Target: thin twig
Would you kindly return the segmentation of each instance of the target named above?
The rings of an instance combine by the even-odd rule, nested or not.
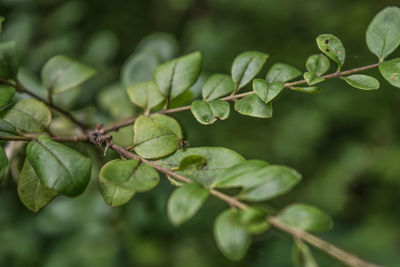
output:
[[[49,137],[53,140],[59,142],[84,142],[88,141],[88,137],[86,135],[82,135],[80,136],[67,137],[61,136],[57,136]],[[0,136],[0,140],[13,141],[30,141],[35,139],[36,135],[29,134],[31,135],[15,136]]]

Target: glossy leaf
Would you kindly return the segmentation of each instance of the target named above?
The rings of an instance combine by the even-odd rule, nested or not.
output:
[[[0,77],[1,77],[5,79],[15,79],[16,76],[18,71],[19,65],[19,61],[16,48],[16,45],[14,41],[9,41],[11,42],[6,42],[0,43]]]
[[[191,111],[197,121],[201,123],[206,125],[214,123],[217,119],[224,120],[229,117],[230,110],[230,106],[228,102],[220,100],[213,100],[209,102],[204,101],[200,100],[197,100],[192,103],[191,107]]]
[[[164,97],[161,93],[157,85],[153,80],[148,82],[143,82],[127,88],[127,92],[130,99],[134,104],[146,110],[150,110],[151,108],[155,107],[164,101]]]
[[[326,55],[339,65],[339,69],[340,68],[344,65],[345,59],[345,49],[341,41],[335,36],[331,34],[321,34],[316,39],[319,49]]]
[[[330,217],[323,212],[316,208],[305,204],[296,203],[289,206],[282,210],[277,216],[281,220],[289,225],[306,231],[315,232],[323,232],[328,230],[332,228],[333,223]]]
[[[13,87],[5,85],[0,85],[0,108],[1,108],[8,104],[14,95],[15,94],[15,90]]]
[[[284,83],[280,82],[274,82],[270,84],[266,81],[262,79],[257,79],[253,80],[253,90],[258,97],[263,101],[267,103],[273,100],[284,88]]]
[[[182,186],[174,191],[171,195],[168,201],[167,210],[168,216],[173,225],[178,226],[193,217],[201,207],[207,199],[209,195],[209,191],[204,188],[200,185],[196,183],[190,183]]]
[[[226,169],[239,163],[240,162],[244,161],[244,158],[239,154],[229,149],[224,148],[220,147],[201,147],[197,148],[193,148],[181,149],[172,155],[166,158],[161,159],[158,163],[170,169],[177,168],[182,160],[183,159],[191,155],[199,155],[207,159],[207,164],[203,168],[199,169],[186,169],[182,171],[177,170],[177,173],[181,174],[187,177],[204,185],[211,185],[214,181],[217,176]]]
[[[328,71],[330,67],[330,63],[329,59],[325,56],[321,54],[315,54],[308,57],[308,58],[306,62],[306,67],[308,71],[313,73],[318,76],[320,76],[324,74]]]
[[[379,65],[379,70],[382,76],[393,86],[400,88],[400,58],[397,58],[392,60],[388,61],[381,62]]]
[[[171,99],[175,98],[183,93],[191,87],[196,81],[201,71],[201,56],[200,52],[195,52],[190,54],[189,54],[167,62],[157,67],[155,71],[155,80],[159,87],[161,92],[166,98]]]
[[[321,92],[321,88],[319,87],[312,86],[310,87],[290,87],[290,89],[304,93],[313,94],[315,95],[320,93]]]
[[[229,75],[223,74],[215,74],[208,78],[207,80],[204,84],[202,88],[202,93],[203,99],[207,101],[214,100],[229,94],[234,91],[234,83],[232,79]]]
[[[287,82],[301,76],[302,73],[296,68],[287,64],[281,63],[275,63],[269,70],[266,76],[266,79],[268,83],[282,82],[282,83]]]
[[[190,155],[183,158],[179,163],[178,169],[182,171],[188,171],[193,170],[191,171],[199,170],[203,169],[206,165],[207,163],[207,159],[201,155],[200,155],[192,154],[194,155]]]
[[[43,103],[37,100],[33,99],[24,99],[19,101],[5,114],[4,119],[18,129],[25,132],[42,132],[47,130],[51,121],[52,117],[51,112],[47,106]]]
[[[305,243],[299,239],[295,239],[292,255],[294,265],[297,267],[318,267],[318,265],[312,254],[310,249],[309,248],[306,243]]]
[[[45,65],[42,70],[41,74],[43,85],[46,89],[55,93],[59,93],[75,87],[81,84],[96,74],[95,70],[85,65],[65,56],[58,55],[51,58]]]
[[[249,95],[248,95],[241,99],[235,102],[234,107],[236,111],[243,115],[244,115],[261,118],[268,118],[272,117],[272,113],[273,111],[271,102],[267,103],[264,103],[257,95],[253,94]]]
[[[260,181],[256,186],[247,187],[241,192],[240,197],[241,199],[251,201],[262,201],[270,199],[281,195],[286,193],[299,183],[302,177],[298,172],[291,168],[284,166],[272,165],[267,167],[263,168],[261,172],[256,175],[261,178]]]
[[[400,44],[400,9],[397,7],[387,7],[376,15],[370,24],[367,30],[366,37],[367,44],[370,51],[376,55],[381,62],[387,56],[393,52]]]
[[[179,147],[180,141],[183,138],[181,129],[177,121],[174,119],[165,115],[156,114],[149,117],[141,116],[137,119],[134,125],[134,148],[137,154],[143,157],[152,159],[166,156],[176,151]]]
[[[264,213],[254,208],[249,208],[244,210],[240,211],[239,218],[239,224],[243,227],[250,233],[255,235],[260,234],[264,232],[270,228],[270,226],[266,219],[266,217]]]
[[[378,80],[370,76],[361,74],[355,74],[343,78],[348,84],[356,88],[364,90],[374,90],[378,89],[380,85]]]
[[[99,179],[99,188],[100,192],[103,197],[104,201],[109,205],[115,207],[121,206],[122,205],[128,202],[134,195],[136,191],[118,186],[106,179],[100,174]]]
[[[261,70],[269,56],[269,55],[261,52],[255,51],[249,51],[241,54],[236,57],[232,65],[231,73],[237,89],[239,89],[247,85]]]
[[[41,135],[36,137],[36,139],[30,142],[27,148],[27,157],[29,160],[44,186],[55,190],[58,192],[67,196],[76,196],[82,193],[85,189],[90,179],[91,167],[91,163],[90,159],[85,157],[71,148],[51,140],[49,136]]]
[[[0,145],[0,181],[1,181],[5,173],[6,169],[8,165],[8,159],[6,154],[3,148]]]
[[[51,202],[58,194],[55,190],[48,188],[43,185],[35,171],[31,165],[28,159],[26,158],[18,179],[18,194],[21,201],[28,209],[34,212],[38,212],[42,208]]]
[[[249,232],[241,225],[240,220],[240,212],[232,209],[222,212],[217,218],[214,225],[214,234],[216,241],[218,247],[221,252],[228,258],[235,261],[242,259],[245,255],[250,245],[251,241],[251,236]]]
[[[0,119],[0,136],[16,136],[20,135],[20,134],[15,127],[8,122],[4,120]]]
[[[315,74],[311,72],[305,72],[303,76],[306,81],[307,81],[308,85],[310,85],[311,86],[321,82],[325,80],[324,78],[320,77]]]

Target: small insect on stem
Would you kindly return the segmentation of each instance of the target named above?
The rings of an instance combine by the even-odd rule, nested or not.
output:
[[[180,140],[179,138],[179,143],[180,149],[184,149],[190,147],[189,142],[185,140],[182,138]]]

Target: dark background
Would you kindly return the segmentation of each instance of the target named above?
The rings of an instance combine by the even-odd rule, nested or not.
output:
[[[207,0],[112,0],[60,1],[54,0],[0,0],[0,14],[6,18],[0,40],[17,40],[23,65],[36,76],[44,64],[51,56],[61,53],[77,58],[96,68],[99,74],[74,104],[75,109],[88,108],[107,122],[131,116],[135,112],[130,105],[125,110],[123,104],[116,106],[116,102],[107,103],[101,99],[102,91],[119,80],[121,67],[143,37],[156,32],[169,32],[177,38],[181,54],[197,50],[203,53],[204,71],[230,73],[230,65],[236,55],[247,50],[258,50],[270,54],[270,58],[260,77],[264,75],[271,63],[283,61],[305,71],[304,63],[308,56],[318,52],[314,38],[321,33],[331,33],[339,37],[345,45],[347,57],[345,69],[375,63],[378,59],[366,48],[365,31],[373,16],[388,5],[399,5],[400,1],[378,0]],[[272,119],[259,119],[241,116],[233,112],[229,119],[210,126],[199,125],[189,112],[174,115],[180,123],[191,146],[221,146],[233,149],[249,159],[256,158],[293,167],[303,174],[304,180],[291,193],[264,204],[275,211],[292,202],[302,202],[317,206],[332,216],[335,225],[331,231],[320,236],[363,258],[389,266],[400,266],[400,120],[400,91],[380,78],[381,88],[376,91],[362,91],[350,87],[340,80],[325,82],[321,95],[313,96],[285,90],[274,102],[274,115]],[[214,199],[209,199],[196,217],[179,228],[174,228],[168,221],[165,210],[167,198],[173,189],[165,179],[154,191],[135,195],[128,204],[120,208],[109,208],[103,201],[97,189],[96,178],[102,160],[100,152],[90,148],[88,153],[97,156],[92,182],[84,194],[74,199],[59,197],[37,214],[31,213],[20,204],[16,191],[16,181],[20,160],[13,163],[7,180],[0,189],[0,266],[192,266],[291,266],[291,237],[274,229],[256,237],[247,255],[241,262],[235,263],[224,258],[216,248],[212,233],[214,218],[227,206]],[[321,266],[342,266],[338,262],[313,249]],[[375,69],[368,74],[380,76]],[[389,58],[400,56],[399,50]],[[96,49],[92,45],[97,40],[99,44]]]

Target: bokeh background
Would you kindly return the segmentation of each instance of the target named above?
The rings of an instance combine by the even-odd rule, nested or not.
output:
[[[96,68],[99,73],[77,96],[63,97],[59,102],[67,107],[92,113],[92,123],[99,121],[106,123],[132,116],[136,111],[127,100],[121,81],[121,67],[143,38],[156,32],[167,32],[176,38],[178,54],[199,50],[203,53],[204,73],[229,72],[235,55],[247,50],[257,50],[269,53],[270,58],[260,78],[274,62],[285,62],[305,71],[304,63],[308,56],[318,52],[314,38],[321,33],[336,34],[345,45],[347,57],[345,69],[377,62],[365,45],[365,31],[374,15],[388,5],[399,5],[400,1],[380,0],[192,0],[96,0],[74,1],[50,0],[0,0],[0,14],[6,18],[0,40],[17,40],[25,75],[35,88],[34,77],[51,56],[61,53],[74,57]],[[292,202],[302,202],[317,206],[331,215],[334,221],[334,229],[320,236],[366,259],[389,266],[400,266],[400,91],[381,80],[381,89],[370,92],[355,89],[338,80],[326,82],[320,95],[313,96],[285,90],[274,102],[274,118],[265,120],[241,116],[233,112],[229,119],[210,126],[199,125],[189,112],[174,115],[179,121],[191,146],[223,146],[237,151],[249,159],[262,159],[274,164],[284,164],[295,168],[304,175],[303,182],[290,193],[264,204],[271,210],[277,210]],[[74,266],[192,266],[291,266],[292,238],[274,229],[256,237],[246,257],[238,263],[228,261],[217,250],[212,233],[214,218],[227,206],[217,200],[209,199],[196,217],[179,228],[173,227],[168,221],[165,210],[168,197],[173,189],[165,178],[154,191],[135,195],[129,203],[119,209],[106,206],[97,189],[96,178],[100,164],[104,161],[98,149],[80,147],[98,161],[95,165],[91,184],[82,196],[73,199],[59,197],[37,214],[31,213],[20,204],[16,191],[16,180],[23,153],[12,162],[9,174],[0,187],[0,267],[29,266],[67,267]],[[321,266],[343,266],[321,252],[312,250]],[[56,117],[53,127],[68,131],[63,120]],[[129,141],[129,133],[123,133],[120,142]],[[369,74],[378,76],[378,71],[372,70]],[[400,57],[399,50],[390,57]]]

